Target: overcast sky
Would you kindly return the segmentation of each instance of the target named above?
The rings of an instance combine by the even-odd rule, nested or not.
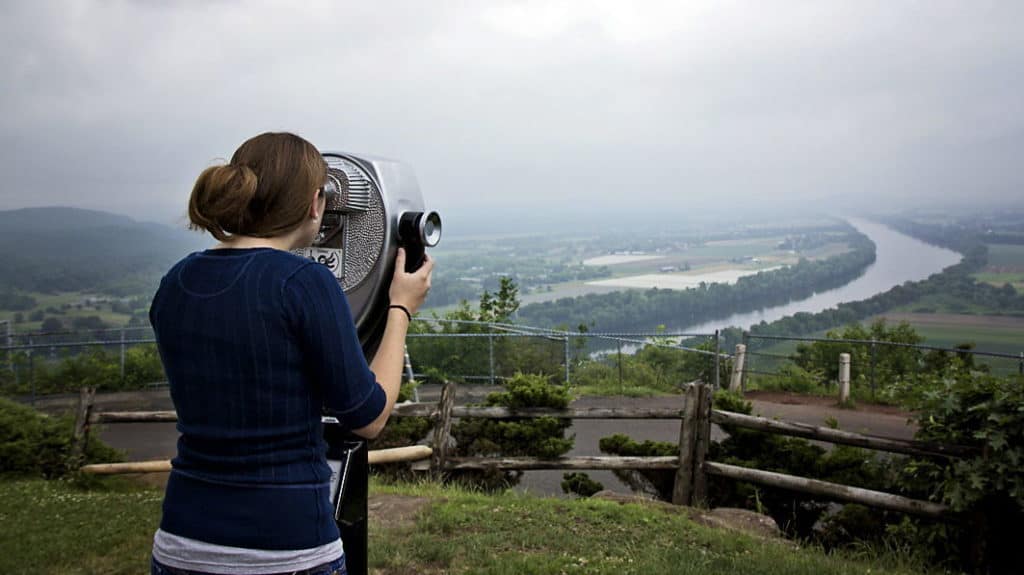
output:
[[[7,1],[0,4],[0,148],[0,209],[57,204],[99,208],[164,222],[181,220],[195,175],[251,136],[266,130],[293,130],[323,149],[359,151],[401,159],[413,165],[428,203],[445,214],[488,211],[514,218],[580,209],[590,213],[698,213],[740,205],[883,206],[889,203],[998,200],[1024,197],[1024,2],[942,1],[643,2],[633,1],[299,2]]]

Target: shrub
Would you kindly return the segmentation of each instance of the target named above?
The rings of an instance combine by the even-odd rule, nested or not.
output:
[[[4,399],[0,399],[0,475],[43,477],[49,479],[60,477],[68,473],[68,459],[70,455],[73,421],[70,417],[51,418],[44,415],[29,407]],[[109,462],[121,460],[121,454],[103,443],[91,434],[84,450],[84,462]]]
[[[603,490],[604,488],[603,484],[590,478],[587,473],[564,473],[561,485],[562,491],[567,494],[573,493],[581,497],[589,497]]]
[[[571,425],[571,420],[549,417],[504,419],[464,418],[452,427],[451,433],[456,442],[455,455],[500,457],[529,456],[552,458],[561,456],[572,448],[574,441],[572,437],[566,438],[564,433]],[[485,401],[485,406],[502,406],[511,408],[534,407],[565,409],[569,403],[568,389],[563,385],[550,384],[545,376],[529,375],[519,373],[506,382],[506,391],[490,394]],[[490,471],[460,473],[452,476],[459,481],[488,489],[501,489],[514,485],[521,476],[521,472],[506,472],[496,470]]]
[[[945,525],[903,525],[903,533],[910,533],[936,551],[935,558],[960,557],[974,569],[996,572],[1011,572],[1024,561],[1024,552],[1016,535],[1016,529],[1024,519],[1024,377],[997,377],[960,370],[948,377],[933,376],[932,381],[922,383],[923,390],[913,402],[918,426],[917,439],[978,447],[981,454],[972,458],[955,460],[914,458],[904,467],[902,479],[914,496],[942,500],[968,520],[964,527],[956,528]]]

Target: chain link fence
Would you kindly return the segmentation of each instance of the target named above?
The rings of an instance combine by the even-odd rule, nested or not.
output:
[[[672,391],[697,378],[717,386],[728,372],[731,356],[721,350],[719,334],[569,332],[506,323],[416,318],[407,339],[408,371],[416,381],[436,382],[449,381],[498,385],[519,373],[546,375],[552,383],[563,383],[605,392],[642,393],[649,391]],[[94,386],[102,391],[146,389],[166,385],[152,329],[146,326],[111,329],[8,334],[0,353],[0,395],[33,402],[39,396],[77,392],[82,386]]]
[[[949,347],[875,340],[811,337],[758,335],[745,332],[742,340],[746,347],[744,366],[744,388],[751,382],[764,382],[766,378],[790,378],[795,391],[799,391],[801,378],[812,379],[814,384],[825,387],[836,385],[838,377],[838,355],[849,352],[855,381],[862,385],[870,398],[876,398],[886,384],[894,378],[930,369],[936,372],[956,358],[966,369],[988,372],[998,375],[1024,374],[1024,352],[1012,353],[978,350],[968,346]],[[793,368],[813,362],[825,369],[817,371],[797,370]]]

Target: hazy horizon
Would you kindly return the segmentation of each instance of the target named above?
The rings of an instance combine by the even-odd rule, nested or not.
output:
[[[541,229],[572,220],[664,222],[799,210],[826,213],[996,206],[1024,198],[1024,173],[1017,167],[1024,150],[1024,39],[1017,32],[1024,4],[933,2],[640,3],[541,1],[471,4],[410,2],[265,4],[228,0],[221,2],[8,2],[0,6],[0,30],[7,42],[0,61],[9,89],[0,94],[0,168],[4,172],[0,209],[45,205],[69,205],[121,213],[143,220],[179,225],[193,180],[202,168],[230,155],[245,138],[266,130],[293,130],[321,147],[400,158],[413,166],[428,204],[457,228]]]

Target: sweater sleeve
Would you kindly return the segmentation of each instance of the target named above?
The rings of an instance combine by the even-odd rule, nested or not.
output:
[[[325,413],[338,418],[339,422],[348,429],[357,429],[368,425],[380,415],[386,404],[386,394],[369,367],[361,348],[349,305],[343,291],[327,267],[311,262],[304,265],[287,279],[282,288],[288,318],[301,344],[307,371],[323,391]]]

